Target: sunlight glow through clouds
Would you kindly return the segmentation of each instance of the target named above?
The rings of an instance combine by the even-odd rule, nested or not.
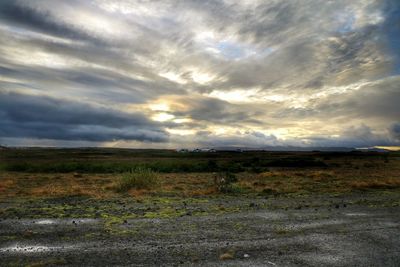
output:
[[[153,103],[155,104],[150,104],[149,106],[151,110],[156,111],[169,111],[170,109],[169,105],[165,103]]]
[[[237,103],[244,102],[251,102],[258,98],[256,96],[258,90],[256,89],[249,89],[245,90],[241,89],[237,89],[235,90],[227,91],[213,90],[210,94],[209,92],[208,96],[213,97],[230,102],[239,102]]]
[[[167,113],[158,113],[154,115],[153,114],[152,118],[155,122],[156,121],[162,122],[169,121],[175,118],[175,116],[171,114]]]
[[[173,122],[179,124],[188,123],[193,121],[192,119],[188,118],[176,118],[178,119],[173,119]]]
[[[167,132],[171,133],[169,134],[180,135],[184,136],[187,135],[192,135],[196,133],[196,131],[191,129],[179,129],[167,128]]]

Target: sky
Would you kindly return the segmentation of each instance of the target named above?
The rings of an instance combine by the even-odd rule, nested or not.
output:
[[[236,0],[169,0],[156,1],[136,0],[0,0],[0,144],[14,146],[87,146],[157,148],[243,146],[250,147],[280,146],[327,147],[337,146],[344,147],[400,146],[400,0]]]

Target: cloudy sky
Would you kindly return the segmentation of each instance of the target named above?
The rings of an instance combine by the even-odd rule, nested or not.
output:
[[[184,0],[180,1],[112,0],[0,0],[0,143],[9,145],[81,146],[152,147],[172,148],[177,147],[240,146],[350,146],[355,147],[400,145],[400,2],[396,0],[236,0]]]

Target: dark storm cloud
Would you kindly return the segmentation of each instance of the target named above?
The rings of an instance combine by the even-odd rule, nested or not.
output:
[[[44,74],[54,78],[52,79],[46,79],[46,83],[52,83],[53,91],[54,94],[62,94],[63,90],[69,86],[73,87],[69,91],[70,96],[75,96],[77,99],[81,95],[91,94],[89,98],[85,97],[85,100],[94,101],[98,103],[103,103],[103,100],[110,99],[115,103],[140,103],[153,96],[146,96],[146,86],[142,86],[141,83],[135,83],[135,80],[123,82],[123,78],[120,82],[113,81],[114,77],[108,73],[92,73],[92,71],[78,70],[54,70],[46,68],[26,69],[22,66],[13,66],[16,68],[14,73],[21,73],[28,81],[14,82],[4,82],[0,81],[0,85],[4,88],[14,89],[28,89],[36,91],[42,91],[42,88],[37,83],[38,80],[42,80]],[[37,77],[36,82],[34,83],[30,81],[33,77]],[[109,88],[113,88],[113,93],[108,90]],[[15,75],[10,75],[10,77],[15,77]]]
[[[283,144],[273,135],[266,135],[260,132],[254,131],[236,132],[238,133],[223,135],[218,135],[208,131],[199,131],[193,136],[188,137],[182,136],[179,137],[183,144],[191,144],[195,143],[201,146],[206,147],[222,147],[226,146],[233,147],[246,147],[259,148],[265,146],[274,146]]]
[[[308,144],[362,145],[394,142],[399,113],[399,81],[400,65],[398,27],[400,12],[398,1],[357,0],[351,1],[300,0],[244,1],[157,1],[97,0],[89,1],[35,0],[0,1],[0,89],[11,93],[1,93],[0,122],[2,136],[104,142],[116,139],[158,142],[195,142],[199,144],[245,145]],[[184,138],[178,134],[185,131],[195,133]],[[176,130],[178,138],[165,134]],[[153,105],[165,106],[162,110],[153,109]]]
[[[385,33],[387,42],[386,45],[391,52],[394,59],[394,69],[393,73],[398,75],[400,72],[400,25],[399,21],[400,13],[400,1],[386,0],[385,5],[384,12],[385,10],[386,17],[385,21],[382,26],[382,31]]]
[[[400,103],[400,78],[390,78],[383,82],[374,85],[366,86],[360,90],[350,93],[342,102],[337,98],[331,104],[331,113],[336,112],[334,111],[344,114],[353,114],[358,117],[368,119],[366,118],[376,117],[385,120],[395,120],[400,117],[400,109],[398,103]],[[319,106],[323,109],[322,105]],[[325,108],[329,108],[327,105]]]
[[[400,142],[400,123],[396,123],[392,125],[391,124],[390,130],[389,128],[391,134],[393,137],[394,138]]]
[[[168,137],[166,133],[160,129],[158,125],[150,121],[144,116],[140,114],[126,113],[102,107],[95,107],[81,103],[54,99],[49,97],[1,92],[0,95],[0,133],[1,137],[23,137],[68,140],[109,141],[122,139],[125,140],[130,140],[160,142],[165,141]]]
[[[318,118],[322,119],[340,117],[346,117],[366,119],[378,118],[383,121],[393,121],[400,117],[400,109],[398,103],[400,103],[400,89],[399,91],[400,78],[396,77],[391,77],[374,83],[368,83],[361,85],[359,89],[355,90],[350,90],[344,93],[336,93],[324,98],[310,101],[310,106],[302,108],[292,108],[279,110],[274,114],[278,118],[295,118],[299,119],[306,118]]]
[[[368,25],[356,31],[345,33],[335,33],[323,41],[319,38],[314,38],[303,31],[302,38],[292,40],[290,36],[285,36],[285,38],[293,41],[280,47],[265,58],[258,60],[240,62],[230,65],[226,73],[228,80],[224,85],[229,88],[235,85],[244,87],[255,86],[260,86],[266,90],[276,87],[287,87],[289,91],[294,88],[305,89],[321,89],[324,85],[333,86],[347,85],[362,79],[374,79],[382,77],[392,66],[391,60],[383,55],[380,48],[383,44],[380,27]],[[296,34],[302,31],[301,27]],[[298,27],[292,24],[292,28]]]
[[[258,112],[250,111],[241,111],[240,107],[218,99],[206,98],[193,98],[191,99],[186,99],[185,104],[189,108],[186,110],[173,113],[175,115],[184,117],[188,116],[196,121],[205,121],[217,123],[229,124],[242,123],[260,124],[263,123],[256,119]]]
[[[89,92],[89,97],[97,101],[104,99],[109,101],[138,103],[145,102],[149,99],[157,97],[163,94],[185,94],[184,90],[175,84],[159,76],[134,58],[126,58],[127,51],[117,51],[111,47],[94,45],[90,43],[81,44],[56,42],[33,37],[20,39],[5,35],[0,40],[0,72],[15,79],[28,80],[30,84],[39,84],[35,87],[47,90],[45,83],[54,82],[65,88],[70,88],[69,92],[77,89]],[[15,51],[9,52],[9,47],[19,47],[21,51],[26,51],[33,54],[37,51],[52,55],[61,56],[64,66],[55,68],[39,65],[34,66],[26,65],[24,61],[18,62],[6,57],[15,57]]]
[[[383,146],[395,146],[400,144],[399,142],[391,138],[384,134],[379,134],[373,133],[371,128],[363,124],[356,127],[352,126],[344,130],[339,137],[331,137],[329,138],[325,136],[311,136],[304,139],[308,145],[315,146],[320,147],[318,146],[345,147],[360,147]]]
[[[60,37],[64,37],[74,39],[91,40],[95,40],[95,39],[79,29],[65,24],[57,18],[52,15],[49,11],[45,11],[31,7],[15,0],[3,0],[0,4],[0,20],[7,23],[11,26],[21,27],[27,30],[31,30]]]

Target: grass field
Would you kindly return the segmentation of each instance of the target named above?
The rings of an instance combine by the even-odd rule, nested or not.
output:
[[[400,152],[378,153],[354,152],[343,153],[321,152],[256,152],[180,153],[168,150],[89,149],[9,149],[0,151],[0,190],[2,198],[15,197],[36,197],[85,196],[97,198],[117,197],[121,195],[144,196],[173,196],[184,197],[226,194],[289,195],[324,193],[342,193],[366,190],[396,190],[400,188]],[[136,176],[135,181],[149,179],[136,170],[144,170],[151,173],[152,181],[140,181],[146,186],[126,185],[126,177],[124,190],[117,190],[118,184],[129,174]],[[230,190],[221,190],[225,186]],[[234,179],[227,181],[228,176]]]

